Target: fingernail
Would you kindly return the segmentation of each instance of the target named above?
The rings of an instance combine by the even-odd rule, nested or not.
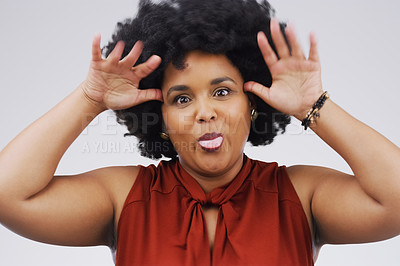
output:
[[[251,88],[251,83],[250,82],[246,82],[245,84],[244,82],[244,89],[246,90],[250,90]]]
[[[319,43],[318,42],[315,32],[311,32],[309,35],[310,41],[311,42],[315,44]]]
[[[287,26],[287,28],[291,30],[293,32],[297,31],[296,30],[296,29],[293,23],[288,23]]]
[[[161,57],[160,57],[157,55],[152,55],[148,60],[147,62],[151,64],[157,64],[161,61]]]
[[[143,47],[143,42],[139,40],[135,42],[134,47],[140,47],[141,50]]]

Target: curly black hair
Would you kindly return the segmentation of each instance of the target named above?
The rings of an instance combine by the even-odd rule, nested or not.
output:
[[[144,63],[154,53],[162,58],[162,64],[152,73],[140,82],[138,89],[161,88],[164,72],[170,61],[178,69],[183,69],[185,56],[189,51],[198,50],[214,54],[224,54],[239,69],[244,81],[256,81],[268,87],[272,84],[272,78],[257,44],[257,33],[262,30],[266,35],[271,45],[275,50],[270,33],[270,19],[274,16],[275,11],[266,0],[259,2],[255,0],[165,0],[155,3],[148,0],[140,0],[137,16],[118,23],[111,40],[103,49],[104,56],[108,56],[119,40],[125,41],[125,48],[122,57],[126,56],[132,48],[136,41],[141,40],[144,44],[144,49],[136,64]],[[139,140],[139,147],[142,156],[158,159],[163,156],[173,158],[178,156],[171,142],[160,137],[162,126],[161,101],[149,101],[127,109],[115,111],[118,122],[127,126],[129,133],[124,135],[135,135]],[[286,125],[290,123],[290,117],[278,111],[267,104],[257,96],[252,94],[259,116],[252,124],[248,140],[253,146],[270,144],[276,135],[285,131]],[[284,33],[285,24],[281,22],[281,29]]]

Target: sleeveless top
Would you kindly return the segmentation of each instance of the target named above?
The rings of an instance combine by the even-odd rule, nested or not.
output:
[[[312,239],[308,222],[299,199],[291,183],[284,166],[278,167],[277,163],[266,163],[250,159],[244,156],[243,166],[239,173],[229,184],[217,188],[206,194],[194,178],[183,169],[178,160],[162,161],[156,166],[141,167],[136,180],[126,199],[118,224],[116,262],[116,266],[153,265],[213,265],[217,266],[230,265],[254,265],[299,266],[313,265]],[[219,208],[213,251],[210,251],[207,231],[202,205],[212,204]]]

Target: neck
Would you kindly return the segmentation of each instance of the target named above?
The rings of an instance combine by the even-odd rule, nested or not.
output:
[[[180,159],[180,162],[182,166],[199,184],[205,193],[209,193],[216,188],[223,186],[231,182],[237,175],[240,171],[243,165],[243,154],[241,154],[235,162],[231,165],[226,168],[224,172],[218,173],[206,173],[198,172],[194,171],[188,166]]]

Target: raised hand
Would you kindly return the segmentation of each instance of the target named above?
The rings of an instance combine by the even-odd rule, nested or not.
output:
[[[150,100],[156,100],[163,101],[160,89],[150,89],[142,90],[138,89],[140,80],[147,76],[158,67],[161,61],[160,57],[155,55],[151,56],[147,61],[134,67],[133,66],[139,58],[143,48],[143,44],[139,41],[134,46],[127,56],[122,59],[120,59],[124,49],[124,43],[120,40],[106,59],[102,59],[100,45],[100,34],[94,36],[92,47],[92,59],[88,75],[85,81],[81,86],[86,97],[92,102],[105,109],[109,109],[118,110],[128,108]]]
[[[271,35],[277,51],[277,55],[272,49],[264,33],[260,31],[257,37],[259,47],[272,76],[272,84],[270,88],[264,86],[258,83],[252,81],[245,83],[244,88],[248,91],[252,92],[258,96],[271,106],[280,111],[286,114],[295,116],[301,120],[307,112],[317,100],[322,93],[321,72],[320,63],[317,48],[317,44],[314,35],[310,34],[310,48],[308,60],[305,56],[299,43],[298,42],[293,28],[289,25],[285,32],[290,46],[290,50],[280,29],[279,22],[275,19],[271,19]]]

